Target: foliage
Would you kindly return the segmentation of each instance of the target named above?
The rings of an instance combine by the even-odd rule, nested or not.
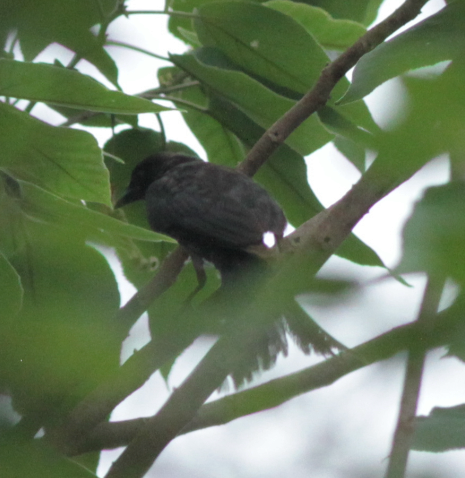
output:
[[[465,234],[463,177],[465,68],[463,61],[465,3],[451,1],[443,10],[384,42],[392,32],[386,23],[370,37],[366,30],[375,18],[382,1],[251,1],[169,0],[166,5],[170,32],[186,44],[186,53],[169,55],[169,66],[158,70],[158,85],[135,96],[122,92],[118,82],[119,65],[108,52],[107,28],[120,16],[132,14],[129,0],[88,0],[79,2],[4,0],[0,5],[0,198],[0,392],[10,395],[21,421],[14,427],[11,410],[0,421],[0,466],[3,476],[95,476],[95,459],[84,460],[85,468],[70,456],[130,444],[126,452],[108,474],[109,478],[142,476],[157,456],[178,433],[222,423],[281,404],[295,396],[330,383],[356,369],[409,349],[410,360],[424,356],[426,349],[445,345],[452,355],[464,360],[461,293],[447,310],[437,313],[444,280],[449,277],[461,288],[465,281],[463,243]],[[255,178],[278,200],[295,232],[282,244],[276,275],[249,301],[230,302],[220,310],[200,306],[219,286],[215,271],[209,268],[207,287],[195,298],[193,310],[187,315],[179,306],[195,288],[196,278],[190,263],[181,271],[185,256],[176,263],[175,253],[159,266],[175,248],[174,240],[148,230],[143,204],[132,204],[122,213],[111,206],[124,189],[133,166],[149,154],[162,150],[195,153],[186,145],[170,140],[162,126],[166,108],[155,100],[168,99],[179,110],[211,161],[236,168],[260,139],[273,144]],[[449,184],[429,189],[416,206],[404,230],[403,258],[395,273],[424,272],[436,287],[437,302],[427,295],[417,324],[389,332],[349,352],[322,361],[319,365],[203,406],[204,401],[221,383],[278,310],[288,315],[288,333],[298,337],[296,325],[302,318],[313,328],[312,320],[294,298],[322,294],[337,301],[349,284],[313,278],[320,267],[333,253],[362,266],[385,267],[377,254],[350,231],[370,207],[440,154],[448,154],[453,174]],[[207,332],[222,335],[195,371],[149,423],[133,423],[121,434],[105,422],[112,409],[159,368],[167,378],[173,362],[197,335]],[[307,181],[305,157],[332,142],[362,176],[351,192],[326,212]],[[430,417],[420,417],[415,449],[438,451],[463,447],[461,406],[448,410],[434,410]],[[390,78],[402,78],[406,96],[403,112],[395,125],[383,131],[375,122],[363,98]],[[152,341],[123,365],[118,365],[121,344],[133,324],[145,309],[150,315]],[[117,283],[106,258],[109,248],[115,249],[127,277],[140,292],[128,306],[120,307]],[[66,66],[58,57],[53,65],[40,63],[36,56],[55,42],[67,48],[75,55]],[[63,116],[63,125],[53,125],[34,115],[36,104],[46,105]],[[87,126],[113,128],[112,138],[101,148]],[[160,132],[138,127],[138,114],[158,115]],[[404,3],[412,18],[425,2],[409,0]],[[100,73],[95,79],[79,71],[85,60]],[[446,62],[426,75],[411,75],[413,69],[431,66]],[[217,315],[230,318],[234,325],[218,329]],[[98,424],[108,433],[99,441],[90,434]],[[144,445],[152,451],[135,463],[130,461]],[[286,121],[291,135],[273,136]],[[295,125],[289,111],[307,111]],[[343,76],[356,62],[352,84]],[[365,33],[369,41],[348,48]],[[33,439],[41,428],[46,431],[43,439]],[[326,84],[330,97],[316,90]],[[398,27],[410,20],[397,15]],[[377,156],[368,168],[368,157]]]

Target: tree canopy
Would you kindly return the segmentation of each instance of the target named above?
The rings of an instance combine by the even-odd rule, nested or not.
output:
[[[406,0],[384,20],[372,27],[383,1],[285,0],[253,1],[167,0],[162,10],[136,11],[129,0],[83,0],[79,2],[4,0],[0,3],[0,342],[0,393],[11,398],[12,407],[0,407],[0,469],[3,477],[29,476],[82,478],[95,476],[99,451],[126,445],[125,451],[108,472],[106,478],[142,478],[168,444],[182,434],[221,424],[281,405],[294,397],[331,384],[347,374],[407,351],[404,391],[385,477],[403,477],[410,449],[436,452],[465,447],[463,405],[434,409],[428,417],[417,417],[416,409],[427,351],[444,346],[448,355],[464,361],[463,286],[465,279],[465,187],[463,171],[465,91],[464,36],[465,6],[462,0],[448,1],[440,11],[402,30],[419,15],[427,0]],[[264,186],[282,207],[293,232],[265,253],[273,271],[244,300],[242,287],[217,306],[210,306],[220,283],[214,267],[207,268],[207,283],[190,305],[185,303],[198,281],[192,263],[173,239],[150,230],[142,202],[114,211],[113,206],[128,184],[133,167],[148,155],[164,150],[197,155],[188,145],[171,139],[163,118],[176,108],[203,148],[208,161],[238,169]],[[360,266],[374,267],[408,287],[408,273],[423,273],[428,280],[418,316],[349,350],[324,332],[297,299],[322,295],[330,301],[342,301],[357,286],[349,281],[315,275],[334,254]],[[404,226],[402,260],[395,270],[389,270],[375,251],[351,232],[355,226],[374,205],[440,155],[447,157],[451,170],[449,183],[427,189]],[[109,45],[124,47],[128,53],[157,56],[155,44],[141,48],[108,34],[108,29],[120,16],[167,15],[169,33],[185,43],[185,53],[169,55],[149,90],[133,94],[122,91],[117,78],[126,65],[111,57]],[[305,352],[322,353],[319,364],[205,403],[275,322],[279,321],[283,352],[292,338]],[[214,346],[153,417],[111,423],[107,420],[114,408],[159,370],[168,382],[172,365],[197,336],[215,336]],[[326,210],[307,181],[306,158],[331,142],[361,175],[350,191]],[[378,126],[365,102],[366,96],[393,77],[402,81],[405,92],[400,115],[389,128]],[[147,310],[152,338],[120,365],[121,345],[135,321]],[[138,290],[132,299],[121,307],[118,285],[108,259],[114,250],[126,277]],[[57,43],[72,52],[72,60],[43,63],[37,57]],[[139,114],[155,114],[159,126],[157,131],[139,126]],[[456,295],[445,309],[439,304],[448,283],[455,285]],[[98,144],[93,128],[104,129],[112,134],[104,146]],[[310,343],[302,343],[301,326],[315,334]],[[270,362],[260,362],[261,369],[272,367],[278,353],[270,351]],[[61,123],[50,123],[44,110],[60,115]],[[95,77],[82,73],[82,66],[93,66]]]

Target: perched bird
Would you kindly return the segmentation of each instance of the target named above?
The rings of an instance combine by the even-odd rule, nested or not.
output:
[[[221,273],[223,284],[231,281],[246,267],[253,264],[258,265],[261,261],[247,248],[263,244],[263,237],[266,232],[272,232],[277,240],[283,237],[286,220],[281,208],[264,189],[247,176],[233,169],[202,161],[197,158],[175,153],[163,152],[148,157],[136,166],[132,173],[130,183],[126,191],[116,204],[115,209],[132,202],[145,199],[148,221],[153,230],[174,238],[191,254],[201,287],[206,279],[201,266],[204,259],[212,263]]]
[[[183,154],[163,152],[148,157],[134,168],[128,188],[116,204],[115,209],[138,200],[145,200],[148,220],[152,229],[176,239],[190,254],[197,273],[199,285],[191,297],[202,287],[206,279],[203,264],[204,259],[211,262],[221,273],[222,286],[213,299],[223,300],[225,295],[239,294],[242,305],[254,296],[254,280],[267,270],[266,261],[256,255],[250,248],[263,244],[264,234],[271,231],[277,241],[281,240],[286,224],[286,219],[280,207],[267,191],[243,174],[233,169],[205,162]],[[279,353],[287,353],[286,332],[290,333],[302,350],[308,354],[311,348],[326,354],[339,344],[318,327],[293,300],[281,310],[277,310],[274,322],[257,340],[253,350],[244,351],[241,364],[231,373],[234,383],[238,385],[252,378],[253,372],[261,368],[269,368],[276,360]],[[229,286],[239,284],[240,288],[232,291]],[[225,313],[220,304],[219,310]]]

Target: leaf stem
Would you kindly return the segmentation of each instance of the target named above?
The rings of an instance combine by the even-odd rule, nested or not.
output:
[[[117,41],[108,41],[107,40],[106,45],[123,47],[124,48],[130,49],[134,51],[142,53],[160,60],[166,61],[170,61],[169,58],[157,54],[149,51],[145,49],[135,46],[125,42]]]
[[[124,13],[128,15],[141,14],[160,14],[172,16],[177,17],[193,18],[197,18],[199,16],[197,15],[192,13],[177,11],[168,11],[162,10],[164,11],[150,10],[135,10],[131,11],[127,11]]]

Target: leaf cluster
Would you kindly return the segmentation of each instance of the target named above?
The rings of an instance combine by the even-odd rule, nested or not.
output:
[[[0,411],[0,465],[5,476],[95,477],[95,456],[84,455],[82,466],[68,456],[129,444],[126,452],[108,473],[109,478],[142,476],[165,446],[180,433],[217,424],[278,405],[299,394],[331,383],[353,370],[417,346],[419,336],[425,338],[423,348],[447,345],[450,354],[463,360],[463,331],[460,326],[462,296],[445,312],[430,311],[432,323],[427,327],[406,325],[318,365],[247,392],[241,392],[206,406],[205,399],[220,385],[268,327],[276,311],[295,320],[278,330],[286,351],[286,334],[298,336],[296,324],[305,323],[317,336],[312,344],[318,351],[318,333],[327,338],[295,300],[304,296],[325,295],[332,300],[347,291],[347,283],[313,278],[321,266],[333,253],[359,265],[385,267],[377,254],[350,231],[370,208],[438,155],[447,155],[452,172],[450,184],[429,189],[417,204],[403,232],[403,258],[395,273],[424,272],[431,278],[452,279],[461,289],[465,280],[463,245],[465,230],[463,173],[465,67],[463,60],[465,7],[462,1],[449,2],[443,10],[386,41],[387,37],[417,15],[425,1],[409,0],[387,20],[369,30],[382,1],[236,1],[168,0],[162,14],[169,15],[169,31],[186,44],[186,53],[169,55],[169,66],[158,69],[158,85],[137,95],[124,94],[118,82],[119,66],[107,51],[107,29],[118,17],[136,15],[122,0],[89,0],[78,2],[7,0],[0,3],[0,201],[0,392],[9,394],[22,420],[11,426],[12,411]],[[219,286],[215,271],[209,268],[207,285],[187,313],[180,305],[195,288],[195,274],[184,253],[168,237],[149,231],[142,204],[130,205],[124,213],[112,211],[113,200],[123,192],[133,166],[149,154],[163,150],[193,153],[187,145],[170,140],[162,121],[167,108],[155,100],[169,100],[179,111],[212,162],[256,173],[255,178],[278,200],[295,231],[281,244],[275,273],[246,304],[237,297],[210,308],[203,305]],[[149,423],[105,423],[113,408],[158,370],[168,377],[173,361],[202,332],[221,336],[200,364]],[[308,184],[305,158],[331,142],[360,173],[360,181],[338,202],[326,211]],[[433,451],[463,447],[463,436],[456,431],[464,415],[459,408],[420,418],[414,448]],[[392,77],[403,83],[405,91],[404,111],[394,126],[382,130],[373,119],[363,98]],[[119,362],[120,347],[131,325],[148,309],[153,339],[121,366]],[[108,262],[108,250],[115,250],[126,276],[139,291],[130,302],[121,308],[117,282]],[[54,64],[38,63],[37,56],[55,42],[72,51],[74,58],[66,65],[58,57]],[[53,125],[32,113],[39,103],[62,115],[63,125]],[[102,149],[86,126],[112,128],[112,137]],[[156,114],[160,132],[138,127],[138,114]],[[92,64],[111,87],[79,71],[81,61]],[[355,65],[351,85],[344,75]],[[33,439],[41,428],[46,431],[43,440]],[[427,66],[429,74],[411,74]],[[228,317],[235,327],[221,327]],[[253,167],[256,153],[262,166]]]

